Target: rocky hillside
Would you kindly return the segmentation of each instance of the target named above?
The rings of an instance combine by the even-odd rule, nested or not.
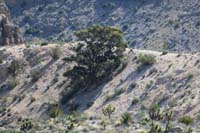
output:
[[[32,41],[33,43],[37,43],[36,41],[50,40],[59,42],[64,41],[69,41],[74,39],[73,34],[74,31],[93,25],[99,24],[104,25],[116,26],[120,28],[124,31],[126,38],[130,43],[129,44],[136,48],[141,48],[159,50],[188,51],[199,51],[200,47],[199,43],[200,31],[200,12],[199,10],[200,4],[199,0],[125,0],[85,0],[83,1],[65,0],[5,0],[10,8],[13,21],[21,27],[27,42]]]
[[[178,119],[183,116],[190,116],[194,121],[192,128],[195,133],[200,132],[199,121],[200,109],[199,105],[200,101],[199,95],[200,91],[199,86],[199,82],[200,54],[187,54],[163,53],[152,51],[129,49],[126,50],[125,54],[127,58],[127,65],[124,70],[108,81],[101,86],[88,92],[83,92],[77,95],[71,100],[72,102],[61,106],[61,112],[64,113],[71,107],[78,109],[82,112],[69,117],[63,116],[49,119],[55,115],[49,110],[55,111],[64,89],[66,88],[68,82],[67,78],[63,77],[63,73],[71,68],[73,64],[63,61],[63,58],[68,57],[74,53],[69,49],[72,44],[59,45],[53,44],[42,46],[26,46],[22,45],[12,47],[8,46],[0,48],[0,108],[0,131],[8,129],[19,131],[26,124],[23,124],[25,119],[32,120],[30,125],[34,124],[34,131],[43,132],[63,132],[67,130],[71,121],[75,122],[74,129],[77,133],[88,132],[107,132],[116,133],[127,130],[131,133],[143,133],[149,130],[149,125],[145,123],[144,119],[148,116],[148,111],[153,104],[157,103],[162,111],[169,109],[173,112],[173,133],[182,133],[186,127],[182,124],[178,123]],[[121,115],[126,112],[130,112],[133,119],[131,126],[120,126]],[[110,104],[116,108],[110,122],[107,117],[103,115],[102,110]],[[141,55],[146,55],[151,57],[154,61],[152,65],[148,65],[142,64]],[[102,121],[106,123],[105,130]],[[161,122],[161,126],[166,123]]]

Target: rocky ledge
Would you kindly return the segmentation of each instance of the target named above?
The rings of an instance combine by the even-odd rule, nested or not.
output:
[[[21,44],[23,43],[23,41],[21,33],[18,27],[19,26],[17,26],[11,22],[10,17],[10,13],[8,8],[5,3],[0,1],[0,46],[4,45],[8,45]]]

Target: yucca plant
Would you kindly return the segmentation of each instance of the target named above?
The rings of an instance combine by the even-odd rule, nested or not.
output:
[[[121,116],[121,124],[130,125],[130,124],[132,121],[132,117],[130,113],[127,112],[125,113]]]
[[[109,120],[111,118],[111,114],[115,112],[115,107],[113,107],[110,103],[108,106],[102,109],[102,111],[104,115],[109,117]]]
[[[151,127],[149,133],[163,133],[162,129],[159,125],[154,123],[153,121],[151,124]]]
[[[153,105],[149,110],[149,115],[150,119],[158,121],[163,119],[163,117],[161,113],[160,108],[157,104]]]

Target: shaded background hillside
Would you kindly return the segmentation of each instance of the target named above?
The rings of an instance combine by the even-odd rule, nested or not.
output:
[[[122,29],[125,34],[125,36],[131,46],[136,48],[140,48],[158,50],[183,51],[199,51],[200,47],[199,43],[200,33],[200,13],[199,9],[200,5],[200,0],[124,0],[83,0],[85,1],[77,0],[78,1],[70,0],[8,0],[7,3],[11,11],[12,20],[21,27],[24,33],[25,39],[28,42],[36,42],[36,40],[45,40],[57,42],[74,40],[73,31],[75,31],[96,24],[116,26]]]

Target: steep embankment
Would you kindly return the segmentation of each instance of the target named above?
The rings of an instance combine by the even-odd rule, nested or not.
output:
[[[57,41],[69,41],[74,38],[73,33],[74,31],[85,28],[92,25],[99,24],[112,26],[116,26],[122,29],[125,34],[126,39],[130,42],[130,45],[136,48],[143,48],[147,49],[160,50],[189,51],[199,51],[200,47],[199,42],[200,30],[200,19],[199,10],[200,4],[199,0],[125,0],[86,0],[82,1],[64,0],[13,0],[7,0],[8,5],[9,5],[14,22],[20,26],[23,30],[26,41],[35,40],[43,40],[45,39]]]
[[[77,94],[73,99],[71,105],[79,105],[79,108],[89,116],[103,117],[102,108],[109,104],[111,104],[116,107],[115,117],[119,117],[123,113],[129,111],[134,117],[135,124],[130,130],[135,130],[143,127],[138,122],[146,116],[147,116],[149,107],[154,103],[158,103],[162,109],[168,108],[174,112],[174,120],[184,115],[190,115],[197,121],[194,126],[198,126],[198,118],[200,111],[199,105],[200,101],[199,95],[200,91],[199,80],[200,57],[199,53],[191,54],[182,54],[170,53],[163,55],[159,52],[132,49],[126,51],[128,63],[125,69],[110,81],[92,91]],[[17,121],[22,118],[34,118],[35,121],[39,122],[47,119],[48,115],[47,111],[51,103],[58,102],[61,98],[60,94],[66,87],[67,79],[63,77],[63,73],[70,68],[72,65],[61,60],[65,57],[69,56],[73,53],[67,48],[71,45],[67,44],[59,47],[63,54],[56,60],[52,58],[52,50],[55,50],[56,45],[40,46],[29,46],[1,47],[0,50],[2,61],[0,65],[0,106],[1,104],[0,119],[1,129],[6,128],[16,129],[19,125]],[[15,80],[11,74],[6,72],[11,63],[15,58],[23,64],[24,67]],[[138,60],[138,54],[145,54],[155,56],[156,61],[153,65],[140,67],[141,65]],[[99,121],[98,119],[94,124],[92,119],[81,124],[79,128],[75,129],[80,131],[93,125],[98,126]],[[55,131],[60,127],[66,130],[66,125],[58,122],[54,125]],[[68,105],[63,105],[63,111],[71,106]],[[42,124],[43,130],[52,130],[46,128],[44,123]]]

